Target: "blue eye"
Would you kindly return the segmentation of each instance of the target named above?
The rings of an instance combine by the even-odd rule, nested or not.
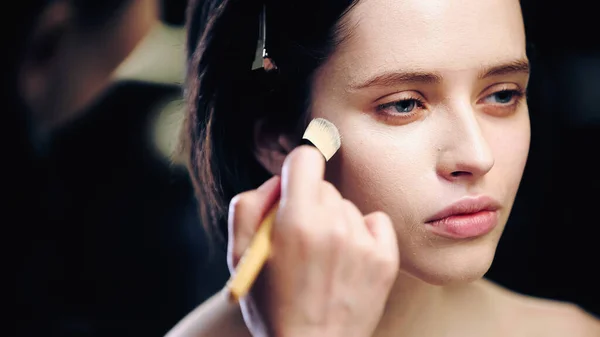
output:
[[[487,97],[486,96],[486,101],[489,99],[493,99],[492,104],[496,104],[507,105],[511,103],[514,99],[521,95],[521,93],[515,90],[503,90],[498,92],[497,92]]]
[[[408,99],[410,100],[405,100],[399,101],[394,103],[394,108],[397,112],[402,113],[409,113],[417,106],[417,102],[413,99]]]
[[[398,114],[411,114],[417,108],[422,107],[422,102],[417,99],[411,98],[409,99],[404,99],[397,101],[392,102],[379,105],[378,108],[379,111],[387,110],[391,113]]]

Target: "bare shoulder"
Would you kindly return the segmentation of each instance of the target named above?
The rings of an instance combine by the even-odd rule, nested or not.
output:
[[[524,320],[522,320],[523,326],[529,331],[534,331],[539,333],[544,336],[561,336],[584,337],[600,337],[600,322],[598,319],[575,304],[550,300],[534,298],[523,296],[518,311],[522,313]],[[530,316],[531,320],[526,319]]]
[[[502,304],[501,309],[508,321],[511,321],[514,327],[524,336],[537,336],[552,337],[556,336],[583,337],[600,337],[600,320],[596,317],[576,305],[571,303],[532,297],[514,292],[488,281],[485,286],[491,295],[499,300]]]
[[[226,292],[221,291],[210,298],[186,316],[174,327],[169,331],[165,337],[252,337],[245,325],[239,306],[228,301]]]

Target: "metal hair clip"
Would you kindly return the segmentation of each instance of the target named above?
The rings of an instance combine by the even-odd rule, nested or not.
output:
[[[277,69],[277,67],[273,60],[269,57],[266,46],[266,5],[263,4],[262,10],[260,14],[259,25],[259,34],[256,53],[255,59],[253,63],[252,70],[263,68],[266,72]]]

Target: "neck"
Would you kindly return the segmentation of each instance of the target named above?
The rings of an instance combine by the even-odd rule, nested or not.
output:
[[[453,322],[461,322],[450,317],[460,317],[460,312],[471,311],[476,307],[482,308],[475,301],[482,298],[477,296],[477,283],[443,286],[437,286],[429,284],[402,271],[399,276],[389,295],[383,315],[375,332],[374,336],[378,337],[397,336],[405,337],[435,335],[443,335],[442,331],[449,331]]]

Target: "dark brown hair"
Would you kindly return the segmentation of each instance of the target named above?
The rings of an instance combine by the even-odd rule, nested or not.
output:
[[[314,74],[341,41],[349,36],[351,30],[343,18],[357,0],[288,0],[284,1],[230,0],[192,0],[189,5],[187,15],[188,43],[188,72],[186,82],[187,109],[183,134],[183,147],[200,207],[201,218],[206,227],[216,229],[222,234],[227,232],[224,226],[228,203],[234,195],[242,191],[255,188],[268,177],[268,173],[255,159],[254,126],[258,121],[264,122],[265,129],[296,135],[305,125],[304,117],[309,108],[310,86]],[[256,53],[259,28],[259,17],[264,4],[266,9],[267,51],[279,68],[275,71],[251,70]]]

